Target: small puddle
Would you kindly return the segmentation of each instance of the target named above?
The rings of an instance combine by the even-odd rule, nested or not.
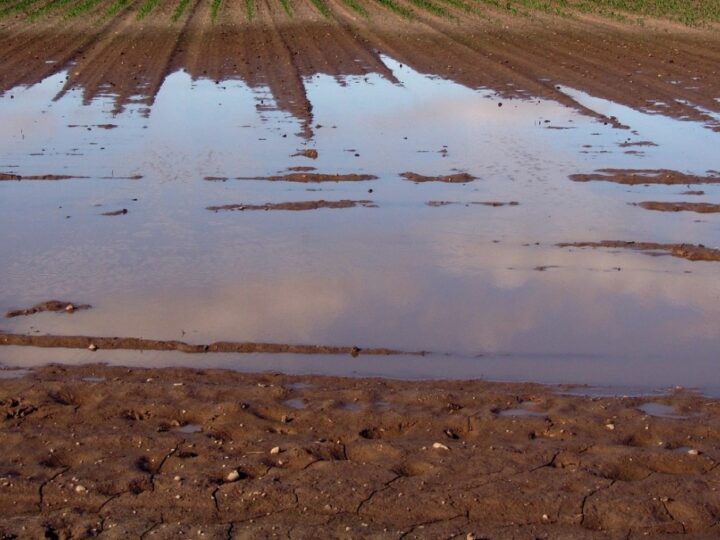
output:
[[[690,416],[678,414],[677,410],[673,407],[665,404],[654,402],[647,402],[637,407],[639,410],[648,415],[658,417],[674,419],[685,419]]]
[[[89,377],[84,377],[80,379],[84,382],[91,383],[98,383],[105,382],[107,378],[103,377],[87,376]]]
[[[359,403],[353,402],[346,402],[342,404],[341,409],[347,411],[354,412],[358,412],[363,410],[363,406]]]
[[[0,371],[0,379],[6,379],[4,380],[13,379],[17,379],[22,378],[31,373],[31,370],[25,369],[2,368]]]
[[[306,404],[304,400],[299,398],[293,398],[287,400],[283,402],[285,405],[289,407],[297,410],[301,410],[306,408]]]
[[[180,433],[189,434],[198,433],[202,431],[202,426],[198,424],[194,424],[190,423],[173,429],[172,431]]]

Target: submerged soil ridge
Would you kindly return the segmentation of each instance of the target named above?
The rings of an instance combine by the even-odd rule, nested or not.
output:
[[[178,369],[144,369],[89,365],[77,367],[47,366],[16,379],[0,378],[0,538],[207,538],[212,540],[268,537],[317,538],[320,527],[324,538],[493,538],[605,539],[686,535],[695,538],[714,538],[720,513],[720,401],[684,391],[649,397],[581,397],[561,393],[563,388],[477,381],[407,381],[241,373],[218,370]],[[668,416],[653,416],[641,410],[649,402],[674,412]]]
[[[83,2],[84,12],[66,16],[63,2],[14,2],[0,19],[0,93],[38,82],[53,74],[67,71],[68,78],[60,95],[79,87],[87,104],[99,94],[114,96],[116,113],[139,99],[150,107],[166,76],[182,69],[196,80],[241,80],[257,94],[257,111],[280,110],[293,115],[300,122],[299,136],[310,140],[314,135],[313,107],[305,83],[319,73],[343,80],[375,74],[394,83],[398,80],[383,60],[386,56],[421,73],[438,76],[475,89],[492,89],[505,99],[543,97],[561,102],[608,124],[618,125],[616,120],[581,105],[561,89],[572,88],[641,110],[704,122],[717,130],[720,104],[715,98],[720,94],[720,40],[714,28],[692,29],[667,23],[649,24],[645,27],[587,16],[557,17],[535,11],[532,17],[518,17],[487,2],[477,9],[462,2],[444,2],[441,7],[429,2],[347,2],[331,0],[320,2],[299,1],[285,10],[280,2],[253,6],[250,20],[245,3],[222,3],[210,12],[199,3],[181,3],[183,10],[168,2],[147,3],[150,9],[139,21],[135,4],[118,4],[114,11],[101,2]],[[40,18],[32,15],[47,8]]]
[[[627,249],[647,252],[653,254],[660,252],[666,253],[674,257],[681,258],[691,261],[720,261],[720,249],[710,248],[703,245],[662,243],[627,241],[615,241],[559,243],[557,247],[598,248]]]
[[[584,174],[574,174],[570,176],[571,181],[580,182],[603,181],[627,185],[640,185],[651,184],[674,185],[713,184],[720,184],[720,175],[711,170],[707,176],[689,174],[673,170],[663,169],[617,169],[607,168],[598,170],[594,173]]]
[[[260,205],[246,204],[231,204],[216,206],[210,206],[206,209],[215,212],[224,211],[305,211],[323,209],[345,209],[359,207],[370,208],[377,207],[371,200],[344,200],[332,201],[318,200],[316,201],[305,201],[278,203],[268,203]]]
[[[426,353],[420,352],[407,352],[385,348],[360,348],[356,346],[336,346],[248,342],[233,342],[223,341],[206,344],[194,344],[173,340],[157,340],[129,337],[102,337],[59,335],[31,335],[0,332],[0,346],[26,346],[48,348],[131,350],[177,351],[190,354],[207,353],[258,353],[277,354],[281,353],[302,354],[340,355],[349,354],[356,356],[360,354],[371,355],[421,355]]]

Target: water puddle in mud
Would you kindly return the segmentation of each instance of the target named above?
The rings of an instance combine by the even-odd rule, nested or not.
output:
[[[639,410],[648,415],[658,417],[674,419],[685,419],[689,416],[679,414],[677,410],[672,406],[667,405],[655,402],[648,402],[637,407]]]
[[[520,408],[506,409],[498,412],[497,415],[501,417],[536,417],[543,418],[548,415],[545,413],[533,411],[522,407]]]
[[[384,57],[397,82],[375,75],[338,80],[322,74],[304,81],[313,117],[297,119],[239,81],[194,81],[183,71],[168,76],[150,107],[130,104],[118,115],[111,95],[84,104],[82,90],[71,90],[54,101],[65,81],[62,73],[0,97],[0,173],[38,180],[0,180],[1,313],[57,298],[92,304],[93,309],[70,314],[44,313],[0,321],[3,332],[136,337],[202,343],[225,340],[379,347],[434,353],[423,357],[315,357],[214,354],[187,358],[180,353],[67,350],[35,351],[25,347],[0,347],[0,362],[27,367],[52,361],[168,365],[413,378],[470,377],[611,385],[689,386],[720,389],[716,360],[720,314],[718,265],[620,250],[574,250],[555,247],[558,242],[621,240],[719,245],[720,214],[652,212],[632,204],[648,201],[684,201],[686,186],[572,182],[568,176],[603,169],[671,169],[698,176],[720,168],[715,155],[720,135],[698,124],[642,113],[566,90],[586,107],[616,118],[631,129],[620,129],[551,101],[508,99],[421,74]],[[693,201],[720,204],[720,185],[706,183]],[[444,181],[408,181],[403,173],[433,178]],[[208,210],[234,204],[232,212]]]
[[[306,408],[306,404],[304,400],[299,398],[293,398],[284,401],[283,404],[289,407],[294,409],[301,410]]]
[[[172,431],[185,434],[191,434],[198,433],[202,431],[202,426],[197,424],[187,424],[173,429]]]

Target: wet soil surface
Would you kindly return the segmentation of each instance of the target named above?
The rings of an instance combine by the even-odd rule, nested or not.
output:
[[[643,251],[651,254],[655,254],[664,252],[674,257],[685,259],[691,261],[720,261],[720,249],[709,248],[702,245],[680,244],[671,244],[647,242],[625,241],[603,241],[599,242],[585,242],[563,243],[558,244],[559,247],[598,248],[625,249]]]
[[[570,179],[577,182],[602,181],[628,185],[641,185],[652,184],[671,185],[716,184],[720,184],[720,176],[714,173],[706,176],[693,175],[671,170],[634,170],[600,169],[596,173],[571,175]]]
[[[321,200],[317,201],[288,202],[284,203],[268,203],[260,205],[244,204],[233,204],[207,207],[208,210],[216,212],[221,211],[302,211],[322,209],[343,209],[359,207],[363,207],[367,208],[376,206],[372,201],[366,200],[348,200],[330,201]]]
[[[72,302],[53,300],[40,303],[30,308],[22,309],[15,309],[7,312],[5,316],[6,318],[10,318],[33,315],[38,313],[47,312],[73,313],[79,311],[90,309],[92,306],[85,304],[79,304]]]
[[[400,176],[410,181],[418,183],[431,182],[456,183],[465,183],[472,182],[478,178],[468,173],[457,173],[448,175],[432,176],[427,176],[412,172],[405,172],[400,174]]]
[[[474,205],[494,207],[513,206],[517,206],[520,204],[515,201],[504,202],[496,201],[472,201],[468,202],[446,201],[428,201],[426,204],[431,207],[440,207],[461,204],[459,205],[472,206]]]
[[[158,340],[128,337],[102,337],[59,335],[29,335],[0,333],[0,346],[20,346],[50,348],[61,348],[99,350],[134,350],[177,351],[187,353],[253,353],[278,354],[282,353],[339,355],[346,354],[356,357],[361,354],[374,355],[421,355],[423,352],[406,352],[385,348],[360,348],[356,346],[335,346],[245,342],[216,342],[208,344],[193,344],[172,340]]]
[[[676,212],[687,211],[699,213],[716,213],[720,212],[720,204],[688,202],[669,202],[645,201],[637,204],[642,208],[650,210],[666,212]]]
[[[18,379],[0,379],[0,483],[0,531],[7,537],[117,537],[176,538],[180,535],[225,538],[280,536],[314,538],[320,526],[328,537],[419,538],[459,537],[492,538],[630,538],[684,533],[696,539],[715,536],[720,508],[719,402],[682,391],[653,399],[654,405],[686,417],[681,420],[647,413],[648,398],[591,398],[563,395],[555,387],[480,382],[412,382],[238,373],[202,370],[111,368],[91,365],[82,367],[45,367]]]
[[[358,182],[376,180],[378,177],[374,175],[364,174],[328,174],[305,172],[294,172],[283,175],[247,177],[235,177],[234,180],[258,180],[284,182],[307,183],[338,182]],[[207,181],[218,180],[227,180],[227,178],[219,177],[204,177]]]

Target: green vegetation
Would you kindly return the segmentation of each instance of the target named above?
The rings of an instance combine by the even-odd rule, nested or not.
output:
[[[211,9],[211,21],[214,22],[216,21],[218,16],[220,7],[222,2],[222,0],[212,0]]]
[[[324,0],[310,0],[312,3],[324,17],[329,18],[331,17],[331,11],[328,6]]]
[[[720,22],[720,0],[406,0],[415,7],[440,17],[452,18],[455,10],[482,16],[486,15],[480,6],[491,6],[515,15],[530,16],[538,12],[567,17],[579,13],[589,13],[616,19],[641,21],[645,16],[681,22],[688,25]],[[25,14],[32,21],[65,7],[73,6],[64,13],[65,18],[77,17],[108,1],[105,17],[115,17],[135,0],[0,0],[0,19],[15,14]],[[399,0],[373,0],[384,8],[405,19],[413,19],[417,12],[396,2]],[[367,7],[372,0],[340,0],[352,10],[366,19],[370,16]],[[137,11],[137,19],[142,20],[156,8],[161,0],[137,0],[141,3]],[[332,12],[326,0],[308,0],[325,18],[332,18]],[[188,7],[190,0],[179,0],[170,19],[177,23]],[[246,20],[251,21],[257,17],[256,0],[244,0]],[[216,22],[223,0],[198,0],[202,2],[210,2],[210,19]],[[278,0],[288,17],[293,17],[292,0]]]
[[[364,17],[368,17],[368,13],[366,9],[359,3],[355,0],[343,0],[346,5],[347,5],[356,12]]]
[[[0,18],[4,17],[11,14],[21,12],[27,12],[28,8],[39,0],[21,0],[21,1],[0,11]]]
[[[145,18],[156,6],[160,0],[146,0],[140,8],[137,15],[137,20],[141,20]]]
[[[115,0],[115,2],[110,6],[106,12],[105,17],[113,17],[125,8],[129,4],[131,0]]]
[[[508,11],[515,14],[530,14],[534,11],[540,11],[557,15],[569,15],[574,11],[596,14],[613,18],[625,19],[629,16],[652,17],[668,19],[682,22],[688,25],[695,25],[705,22],[720,22],[720,0],[482,0],[483,2]]]
[[[103,0],[85,0],[70,8],[65,14],[65,18],[72,18],[85,13]]]
[[[171,18],[173,23],[177,22],[181,17],[185,10],[190,0],[180,0]]]
[[[577,0],[570,2],[563,0],[563,4],[569,3],[569,5],[585,12],[592,12],[606,15],[621,16],[628,14],[647,16],[677,20],[689,25],[694,25],[704,22],[720,22],[720,0]]]
[[[381,5],[405,19],[412,19],[414,15],[412,11],[404,7],[398,5],[392,0],[377,0]]]
[[[418,7],[426,10],[438,16],[443,17],[450,17],[449,12],[444,8],[435,4],[429,0],[410,0],[410,2]]]
[[[64,6],[70,3],[73,0],[53,0],[53,1],[36,10],[28,15],[28,18],[33,21],[46,14],[56,9]]]

